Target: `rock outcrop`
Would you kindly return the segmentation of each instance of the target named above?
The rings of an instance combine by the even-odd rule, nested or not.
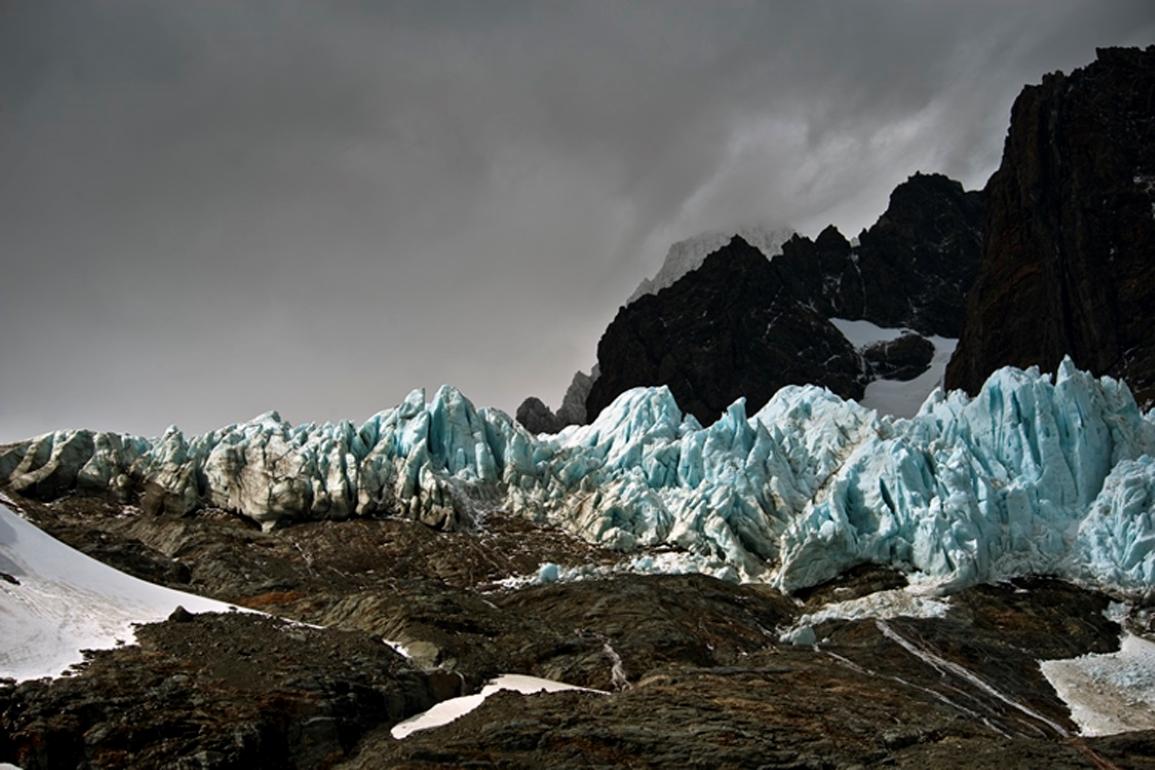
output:
[[[872,379],[884,379],[905,381],[915,378],[925,371],[932,361],[935,351],[934,344],[922,336],[915,334],[904,334],[894,340],[879,342],[866,347],[862,352],[864,363]]]
[[[555,414],[540,398],[532,396],[525,399],[516,411],[516,421],[533,434],[555,433],[570,425],[578,425],[587,423],[586,400],[598,376],[598,368],[596,364],[589,375],[581,371],[576,372],[563,398],[562,404]]]
[[[669,387],[679,405],[706,426],[718,418],[735,399],[745,396],[748,409],[753,413],[785,384],[821,383],[845,398],[862,396],[859,359],[845,338],[819,313],[798,301],[764,254],[735,235],[727,246],[710,255],[699,267],[656,295],[645,295],[620,310],[598,344],[599,377],[586,400],[587,414],[597,415],[621,393],[633,387],[663,385]]]
[[[1001,165],[987,185],[988,220],[985,246],[977,280],[969,296],[964,334],[947,371],[946,386],[976,392],[990,373],[1003,365],[1054,367],[1068,354],[1081,368],[1127,380],[1142,404],[1155,398],[1155,197],[1155,47],[1140,49],[1099,49],[1097,61],[1068,75],[1050,73],[1039,85],[1026,87],[1015,102]]]

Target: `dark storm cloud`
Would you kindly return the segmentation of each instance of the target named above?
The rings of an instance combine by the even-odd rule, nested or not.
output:
[[[941,171],[978,187],[997,164],[1011,100],[1025,82],[1091,61],[1096,44],[1145,44],[1155,38],[1155,20],[1147,2],[573,3],[325,3],[303,0],[93,1],[0,0],[0,440],[77,424],[155,434],[171,420],[198,431],[275,407],[294,420],[364,416],[398,401],[409,387],[455,382],[479,403],[511,408],[527,393],[556,400],[573,370],[592,363],[597,336],[638,280],[656,269],[669,243],[699,231],[747,223],[784,224],[811,233],[830,221],[852,234],[878,216],[892,187],[916,169]]]

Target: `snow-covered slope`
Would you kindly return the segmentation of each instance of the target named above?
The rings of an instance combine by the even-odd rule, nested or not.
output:
[[[454,526],[482,511],[498,507],[559,525],[589,541],[626,551],[662,545],[685,552],[662,560],[663,568],[678,569],[678,562],[750,580],[769,580],[788,590],[816,584],[862,562],[889,564],[958,585],[1026,572],[1056,573],[1138,590],[1150,586],[1155,575],[1155,471],[1155,416],[1141,414],[1125,384],[1077,371],[1067,362],[1055,377],[1009,368],[995,372],[976,398],[935,391],[912,419],[893,419],[815,387],[786,387],[749,419],[741,399],[708,428],[682,413],[666,387],[627,390],[590,425],[570,427],[553,436],[532,436],[499,410],[476,409],[458,390],[443,386],[428,404],[421,390],[360,426],[344,423],[292,427],[275,414],[189,439],[173,428],[158,440],[82,432],[55,433],[0,451],[0,472],[17,491],[72,486],[144,491],[144,503],[184,512],[203,504],[231,508],[267,525],[296,518],[333,518],[384,513],[410,516],[438,526]]]
[[[794,231],[784,228],[770,228],[763,226],[748,226],[732,231],[711,231],[674,243],[668,251],[662,266],[653,278],[643,280],[627,300],[626,305],[647,294],[653,294],[671,285],[683,276],[700,267],[707,256],[725,246],[736,234],[769,258],[780,252],[782,245],[794,235]]]
[[[880,379],[868,383],[860,403],[868,408],[877,410],[880,414],[898,417],[913,417],[928,395],[936,388],[941,387],[947,365],[957,345],[957,340],[939,336],[928,336],[935,349],[929,368],[919,376],[907,381]],[[855,348],[860,351],[876,343],[893,341],[911,330],[900,328],[885,328],[868,321],[831,318],[831,322]]]
[[[192,612],[229,611],[227,604],[147,583],[90,558],[47,535],[0,503],[0,574],[0,618],[0,678],[9,677],[19,680],[57,675],[83,659],[80,650],[110,648],[119,643],[131,643],[135,635],[131,624],[163,620],[179,605]]]

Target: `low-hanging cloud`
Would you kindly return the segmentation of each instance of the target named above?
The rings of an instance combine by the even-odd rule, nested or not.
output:
[[[478,402],[511,409],[529,393],[556,401],[574,369],[591,364],[598,335],[639,280],[655,271],[669,242],[703,231],[759,222],[813,232],[831,221],[851,235],[877,217],[894,185],[916,170],[940,171],[979,187],[997,164],[1012,99],[1025,82],[1091,61],[1096,45],[1143,44],[1155,37],[1155,14],[1145,1],[968,2],[754,3],[315,2],[311,0],[85,0],[0,0],[0,441],[72,425],[156,433],[171,421],[199,431],[275,407],[294,420],[360,418],[398,401],[409,388],[453,382]]]

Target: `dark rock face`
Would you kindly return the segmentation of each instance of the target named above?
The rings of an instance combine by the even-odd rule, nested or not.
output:
[[[531,396],[525,399],[516,411],[515,420],[532,433],[536,434],[545,433],[555,433],[565,426],[559,417],[545,404],[539,398]]]
[[[872,379],[886,379],[904,381],[913,379],[926,371],[934,356],[935,346],[929,340],[916,334],[905,334],[895,340],[877,343],[866,348],[862,352],[864,362]]]
[[[586,409],[585,402],[598,375],[597,366],[589,376],[581,371],[576,372],[563,398],[562,404],[556,414],[538,398],[533,396],[526,398],[518,408],[515,417],[518,422],[529,431],[535,433],[555,433],[570,425],[586,424]]]
[[[965,330],[946,374],[946,386],[976,392],[990,372],[1005,365],[1053,370],[1068,353],[1078,367],[1126,379],[1141,404],[1155,398],[1155,160],[1155,46],[1147,49],[1099,49],[1096,62],[1067,76],[1057,73],[1024,90],[1015,102],[1001,166],[987,185],[988,219],[986,240],[979,275],[968,300]]]
[[[783,245],[783,253],[772,262],[799,302],[809,303],[825,316],[869,321],[884,327],[907,327],[923,333],[958,338],[965,312],[964,298],[976,275],[982,244],[984,209],[982,192],[965,192],[960,183],[941,175],[916,173],[892,192],[888,208],[874,225],[861,233],[859,246],[854,247],[831,225],[814,240],[797,236]]]
[[[595,416],[625,390],[640,386],[668,385],[680,406],[704,424],[711,424],[737,398],[746,396],[748,413],[759,409],[782,385],[820,383],[844,397],[862,397],[858,356],[841,334],[822,315],[799,302],[763,254],[736,236],[727,246],[706,258],[703,265],[656,295],[646,295],[620,310],[598,344],[600,375],[586,400],[587,415]]]
[[[909,340],[863,364],[847,354],[847,344],[823,319],[835,317],[869,321],[884,327],[906,327],[928,335],[959,337],[964,315],[964,298],[977,273],[984,219],[983,193],[964,191],[959,183],[937,174],[915,174],[893,191],[887,210],[854,247],[833,225],[824,229],[815,240],[794,235],[771,260],[738,238],[674,284],[655,295],[646,295],[621,309],[598,345],[599,376],[586,399],[586,416],[593,418],[622,391],[635,386],[668,385],[683,408],[708,425],[737,397],[746,396],[748,412],[759,408],[784,384],[815,384],[824,386],[844,397],[861,398],[863,384],[879,377],[911,378],[924,371],[934,353],[930,342]],[[533,425],[547,425],[549,417],[527,401],[522,408]]]

